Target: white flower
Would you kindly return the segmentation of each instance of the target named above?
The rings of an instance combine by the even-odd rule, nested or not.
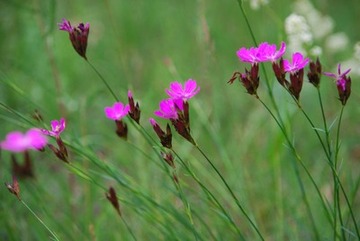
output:
[[[337,52],[342,50],[346,48],[349,43],[349,40],[346,34],[342,32],[341,32],[330,35],[326,40],[326,41],[325,45],[328,50],[332,52]]]

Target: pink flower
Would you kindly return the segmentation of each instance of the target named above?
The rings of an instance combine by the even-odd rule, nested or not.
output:
[[[60,135],[64,130],[66,126],[66,123],[64,118],[62,118],[58,121],[59,120],[52,120],[51,122],[51,126],[52,130],[41,129],[41,130],[43,134],[55,137],[59,137]]]
[[[43,135],[39,129],[33,128],[29,130],[24,134],[18,131],[11,132],[7,135],[5,140],[1,142],[0,143],[0,148],[6,150],[13,152],[21,152],[25,151],[29,149],[39,150],[43,148],[44,148],[47,143],[47,138]]]
[[[281,58],[284,54],[286,50],[286,46],[285,42],[282,42],[281,45],[280,49],[277,51],[276,50],[276,45],[274,44],[269,44],[266,42],[260,44],[258,50],[258,54],[263,61],[269,61],[274,62]]]
[[[292,56],[292,62],[291,64],[289,60],[284,59],[283,63],[285,72],[295,73],[296,72],[302,69],[308,64],[309,60],[309,58],[304,58],[302,54],[299,52],[295,52]]]
[[[116,102],[112,107],[105,107],[104,111],[107,118],[114,120],[120,120],[129,113],[130,109],[130,108],[129,104],[124,105],[124,104],[120,102]]]
[[[264,62],[269,61],[274,62],[282,57],[286,50],[286,46],[285,42],[282,42],[280,48],[277,52],[276,49],[276,45],[274,44],[270,44],[267,42],[263,42],[257,47],[252,47],[248,49],[244,47],[242,48],[237,51],[237,55],[242,62],[247,62],[253,64],[253,65],[260,62]]]
[[[341,73],[341,64],[338,64],[338,74],[331,73],[327,72],[322,73],[327,76],[335,79],[337,86],[340,86],[343,91],[345,91],[346,86],[346,82],[347,76],[346,76],[351,70],[352,69],[348,69],[343,73]]]
[[[262,61],[262,60],[258,55],[258,48],[254,47],[249,48],[251,49],[245,49],[247,48],[243,47],[236,52],[238,57],[239,57],[240,61],[245,62],[252,63],[250,64],[255,64]]]
[[[182,84],[176,81],[171,83],[170,84],[170,88],[165,90],[169,97],[175,100],[180,99],[184,101],[186,101],[193,97],[194,96],[200,91],[200,87],[198,87],[196,81],[191,79],[188,79],[184,84],[184,86],[182,86]]]
[[[59,30],[67,31],[69,33],[69,37],[72,44],[77,53],[81,56],[86,59],[86,51],[89,32],[90,24],[88,23],[85,24],[81,23],[76,27],[72,27],[69,21],[65,19],[63,19],[61,23],[57,24],[59,25]]]
[[[166,100],[162,100],[159,105],[159,110],[157,110],[153,113],[157,116],[166,119],[177,119],[178,117],[178,110],[182,111],[183,109],[183,101],[179,99],[178,100],[170,99],[164,99]]]
[[[337,90],[338,88],[339,100],[343,103],[341,104],[345,105],[351,93],[351,78],[346,75],[351,71],[351,69],[347,69],[345,72],[341,73],[341,66],[339,63],[338,68],[338,74],[331,73],[325,72],[324,75],[334,78],[336,80]]]

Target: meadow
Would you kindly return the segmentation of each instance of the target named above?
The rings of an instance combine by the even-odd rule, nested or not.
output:
[[[49,122],[63,118],[67,121],[61,138],[69,156],[62,161],[48,145],[44,151],[28,150],[32,165],[31,174],[13,165],[25,163],[24,155],[0,148],[0,181],[7,184],[0,187],[0,240],[267,240],[271,241],[304,240],[360,240],[360,127],[359,88],[360,66],[360,35],[357,18],[360,6],[356,0],[289,1],[193,0],[131,0],[76,1],[36,0],[1,0],[0,8],[0,142],[12,131],[26,132],[30,128],[52,129]],[[342,104],[334,78],[322,74],[319,86],[312,85],[308,79],[309,65],[304,68],[304,83],[298,100],[291,94],[291,90],[280,85],[273,72],[272,63],[259,63],[259,87],[254,95],[244,88],[240,77],[229,83],[234,73],[250,70],[252,65],[238,60],[237,51],[241,48],[257,47],[262,42],[275,43],[278,49],[282,41],[288,46],[284,58],[288,59],[298,50],[311,61],[321,60],[322,72],[336,73],[339,63],[343,72],[351,67],[351,96]],[[188,101],[192,143],[177,133],[172,122],[154,115],[161,100],[167,98],[165,91],[174,80],[183,83],[189,79],[195,80],[201,91]],[[106,117],[103,110],[118,100],[127,104],[129,89],[142,111],[139,124],[128,116],[122,118],[128,129],[127,139],[117,136],[115,123]],[[60,30],[58,25],[65,17],[74,27],[79,23],[90,23],[85,61],[74,49],[68,33]],[[164,131],[168,122],[172,132],[172,148],[162,146],[148,118],[154,118]],[[7,190],[15,173],[20,187],[19,199]],[[60,145],[53,136],[47,139],[52,146]]]

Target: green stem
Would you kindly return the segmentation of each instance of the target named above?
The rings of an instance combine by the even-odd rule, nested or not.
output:
[[[120,216],[122,220],[128,231],[134,240],[135,241],[137,241],[137,239],[132,230],[126,221],[122,216]]]
[[[101,79],[103,83],[107,88],[116,101],[119,102],[119,99],[115,94],[105,79],[101,74],[92,64],[89,60],[85,59],[86,61],[90,66],[96,73],[100,79]]]
[[[55,233],[46,225],[34,211],[22,200],[20,200],[23,205],[27,208],[38,221],[48,230],[53,237],[55,241],[56,240],[59,241],[59,239]]]
[[[244,9],[243,6],[243,1],[241,0],[237,0],[239,6],[242,13],[244,17],[244,19],[245,21],[253,41],[256,46],[257,46],[257,42],[255,36],[253,32],[250,24]]]
[[[330,154],[330,153],[327,152],[324,144],[317,129],[315,127],[311,120],[304,110],[300,108],[302,112],[309,122],[312,128],[315,132],[324,150],[328,160],[328,164],[331,169],[334,177],[335,175],[337,185],[339,185],[341,190],[343,194],[349,210],[357,235],[357,236],[360,241],[360,233],[355,216],[351,207],[351,204],[347,195],[340,179],[337,173],[337,171],[334,167]],[[341,120],[340,120],[338,124],[337,142],[335,152],[335,159],[337,163],[337,158],[339,146],[339,132],[340,124]],[[340,118],[341,118],[344,106],[342,107]],[[344,226],[341,227],[342,231],[343,233],[344,231]],[[339,200],[339,197],[335,199]],[[342,219],[340,222],[343,223]]]
[[[262,104],[270,114],[277,124],[278,126],[281,130],[294,156],[303,168],[314,186],[322,202],[324,209],[328,212],[324,201],[320,191],[316,183],[311,174],[307,168],[298,154],[293,144],[290,140],[284,126],[283,126],[266,104],[259,98],[257,98]],[[294,162],[293,165],[297,180],[299,185],[303,200],[307,209],[308,214],[312,223],[313,230],[315,234],[317,240],[319,240],[319,234],[316,227],[316,223],[312,214],[305,190],[297,165]]]
[[[332,150],[330,145],[330,141],[329,130],[327,126],[327,122],[326,120],[325,113],[322,101],[320,89],[319,87],[315,88],[317,89],[318,97],[321,109],[322,116],[325,134],[327,149],[327,151],[324,145],[323,146],[325,153],[328,157],[329,158],[329,162],[332,162]],[[337,197],[339,196],[339,194],[336,182],[336,176],[333,170],[332,173],[334,186],[333,195],[333,223],[333,240],[336,241],[337,237],[337,206],[339,205]],[[319,135],[318,137],[319,141],[321,139]],[[336,170],[336,168],[334,165],[334,169]],[[312,122],[309,123],[312,125]],[[316,133],[318,133],[317,130]]]
[[[189,203],[185,195],[179,182],[174,181],[174,182],[179,193],[179,195],[182,201],[184,206],[185,212],[186,213],[193,228],[193,232],[194,234],[195,240],[199,240],[198,234],[196,230],[192,216],[192,211]]]
[[[258,228],[255,224],[254,221],[252,221],[250,217],[245,210],[232,190],[223,176],[216,167],[213,163],[207,156],[203,151],[197,144],[196,147],[200,153],[201,153],[217,174],[220,178],[235,201],[236,204],[240,210],[249,222],[250,224],[254,229],[258,235],[263,241],[265,240]]]
[[[245,241],[245,239],[241,232],[233,220],[227,212],[226,210],[217,199],[210,191],[199,179],[190,168],[182,159],[173,149],[171,149],[172,151],[182,164],[188,172],[199,185],[207,195],[209,195],[215,203],[221,210],[233,226],[237,232],[241,240]]]
[[[342,216],[340,201],[339,192],[339,181],[336,177],[338,160],[338,155],[340,147],[339,140],[340,142],[340,131],[342,118],[345,105],[342,105],[338,123],[336,136],[335,155],[333,164],[334,194],[334,199],[335,217],[338,212],[340,225],[342,240],[346,240],[345,232],[344,227]],[[336,230],[336,225],[335,228]]]

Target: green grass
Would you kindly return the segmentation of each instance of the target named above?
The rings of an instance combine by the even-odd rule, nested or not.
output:
[[[0,88],[0,140],[10,131],[44,126],[31,118],[34,110],[39,110],[47,126],[53,119],[67,118],[67,128],[62,137],[69,147],[71,166],[62,162],[48,149],[43,153],[31,151],[36,177],[32,179],[19,179],[22,199],[61,240],[134,240],[126,225],[138,240],[195,240],[194,229],[189,220],[184,203],[189,202],[194,226],[199,240],[241,240],[239,235],[213,199],[201,187],[177,159],[177,173],[185,199],[180,198],[178,190],[171,177],[171,170],[157,155],[160,147],[148,142],[128,119],[129,133],[128,141],[121,140],[115,134],[115,125],[104,116],[103,107],[113,105],[113,98],[94,71],[73,49],[66,33],[57,29],[57,23],[66,17],[73,24],[83,21],[91,24],[87,55],[89,60],[104,77],[116,95],[125,103],[127,90],[131,89],[142,110],[141,125],[157,142],[157,138],[148,121],[160,100],[166,97],[164,90],[174,79],[183,82],[190,78],[196,79],[202,90],[190,103],[191,132],[195,140],[221,173],[266,240],[315,240],[313,228],[301,194],[293,166],[294,155],[276,123],[259,101],[247,94],[240,84],[226,84],[235,70],[242,71],[245,65],[239,62],[235,52],[241,47],[254,45],[236,0],[216,1],[123,1],[48,1],[36,0],[23,3],[18,0],[4,0],[0,4]],[[270,83],[291,140],[302,160],[332,209],[333,178],[323,151],[314,132],[287,92],[279,86],[272,74],[270,65],[265,65]],[[339,153],[340,178],[351,202],[356,219],[360,223],[359,126],[359,76],[353,75],[352,94],[345,108],[340,136],[341,146]],[[212,168],[193,146],[174,132],[173,148],[225,209],[246,240],[260,240]],[[0,191],[0,240],[50,240],[50,234],[22,204],[3,187]],[[332,1],[328,5],[315,4],[317,9],[334,18],[336,31],[344,31],[350,38],[349,48],[333,56],[325,50],[321,59],[324,71],[333,71],[332,67],[352,56],[353,45],[360,37],[355,16],[360,7],[356,1],[349,1],[345,4]],[[283,27],[284,19],[292,12],[292,4],[287,1],[270,1],[269,5],[257,11],[251,10],[245,1],[244,7],[258,42],[266,41],[279,44],[283,40],[287,42]],[[298,166],[314,220],[321,240],[333,240],[333,228],[328,222],[320,200],[304,169]],[[328,125],[335,123],[331,130],[332,145],[335,145],[336,130],[341,104],[337,99],[337,88],[330,79],[323,77],[321,89]],[[316,90],[311,84],[305,83],[300,99],[302,106],[318,128],[323,128]],[[0,178],[3,183],[12,181],[10,152],[1,151]],[[106,198],[105,193],[111,185],[116,189],[122,212],[122,220]],[[344,222],[347,229],[354,234],[355,230],[345,201],[340,193]],[[258,95],[271,107],[262,71]],[[346,240],[359,240],[348,234]],[[22,154],[16,154],[17,159],[22,162]],[[165,126],[165,121],[159,120],[160,125]],[[10,107],[15,113],[2,106]]]

